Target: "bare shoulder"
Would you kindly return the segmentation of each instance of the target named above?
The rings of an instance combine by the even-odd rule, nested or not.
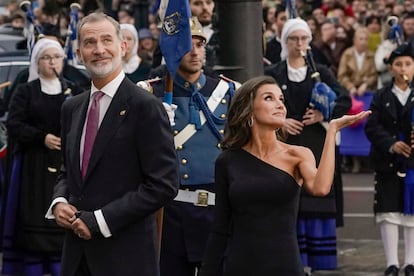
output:
[[[311,156],[313,155],[312,151],[308,148],[303,146],[293,145],[287,145],[287,152],[293,157],[300,157],[304,158],[305,157]]]

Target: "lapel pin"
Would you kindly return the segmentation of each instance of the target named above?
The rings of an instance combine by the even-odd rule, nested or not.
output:
[[[287,88],[288,87],[284,84],[281,86],[282,90],[286,90]]]
[[[388,101],[386,104],[386,107],[389,107],[390,105],[390,103]]]
[[[120,115],[123,116],[126,114],[126,110],[122,110],[121,112],[120,110]]]

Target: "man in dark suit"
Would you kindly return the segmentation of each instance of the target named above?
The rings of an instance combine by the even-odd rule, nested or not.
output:
[[[159,274],[157,250],[158,246],[155,214],[156,210],[170,202],[177,195],[178,177],[175,150],[168,118],[163,106],[154,96],[130,82],[122,70],[122,57],[125,53],[126,46],[121,37],[119,23],[102,13],[91,13],[80,22],[78,35],[79,47],[77,53],[89,72],[92,80],[91,92],[76,96],[66,102],[62,109],[62,149],[64,157],[64,164],[54,192],[52,205],[53,214],[58,224],[67,229],[63,251],[61,276],[96,275],[102,276],[129,275],[155,276]]]

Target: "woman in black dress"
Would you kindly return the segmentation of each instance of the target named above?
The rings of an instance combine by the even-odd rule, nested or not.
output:
[[[287,110],[287,119],[283,128],[288,134],[286,142],[289,144],[303,146],[310,148],[316,159],[318,165],[320,160],[326,132],[325,126],[330,119],[339,117],[347,113],[351,105],[351,99],[347,90],[340,85],[327,67],[317,64],[315,70],[319,72],[321,81],[327,84],[336,95],[335,105],[328,117],[316,108],[310,108],[312,91],[315,85],[316,80],[312,77],[313,73],[301,53],[308,48],[312,38],[312,34],[306,22],[299,18],[287,20],[282,31],[281,41],[282,49],[281,55],[282,61],[274,66],[267,67],[265,74],[273,77],[279,85],[283,93]],[[298,239],[303,264],[313,270],[332,270],[337,268],[336,239],[336,229],[337,223],[336,219],[341,220],[342,198],[342,181],[339,166],[337,166],[332,189],[325,197],[316,197],[304,190],[301,191],[298,220]]]
[[[60,258],[63,241],[63,231],[56,224],[54,220],[48,220],[44,217],[49,206],[53,190],[62,161],[62,155],[60,151],[60,111],[62,103],[71,95],[70,87],[60,76],[63,67],[64,57],[64,52],[60,44],[55,40],[44,38],[38,41],[33,49],[29,74],[29,82],[19,86],[11,99],[7,124],[9,139],[9,152],[12,156],[13,164],[7,197],[3,238],[3,261],[2,274],[37,276],[45,274],[58,275],[60,266]]]
[[[257,77],[248,81],[237,91],[230,108],[222,147],[226,149],[216,161],[216,187],[215,218],[200,276],[220,275],[220,269],[225,276],[287,275],[292,276],[304,275],[304,271],[301,263],[296,234],[296,224],[300,187],[317,196],[326,195],[330,190],[334,174],[335,162],[335,137],[338,130],[368,116],[369,111],[352,116],[347,115],[331,121],[326,132],[325,143],[318,170],[312,151],[305,147],[287,144],[278,139],[277,131],[284,126],[287,113],[282,92],[272,77]]]

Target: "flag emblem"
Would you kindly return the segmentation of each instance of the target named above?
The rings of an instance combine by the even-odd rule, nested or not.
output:
[[[181,14],[178,12],[176,12],[164,18],[163,27],[164,32],[169,35],[173,35],[179,32],[179,28],[178,25],[180,21],[181,17]]]

